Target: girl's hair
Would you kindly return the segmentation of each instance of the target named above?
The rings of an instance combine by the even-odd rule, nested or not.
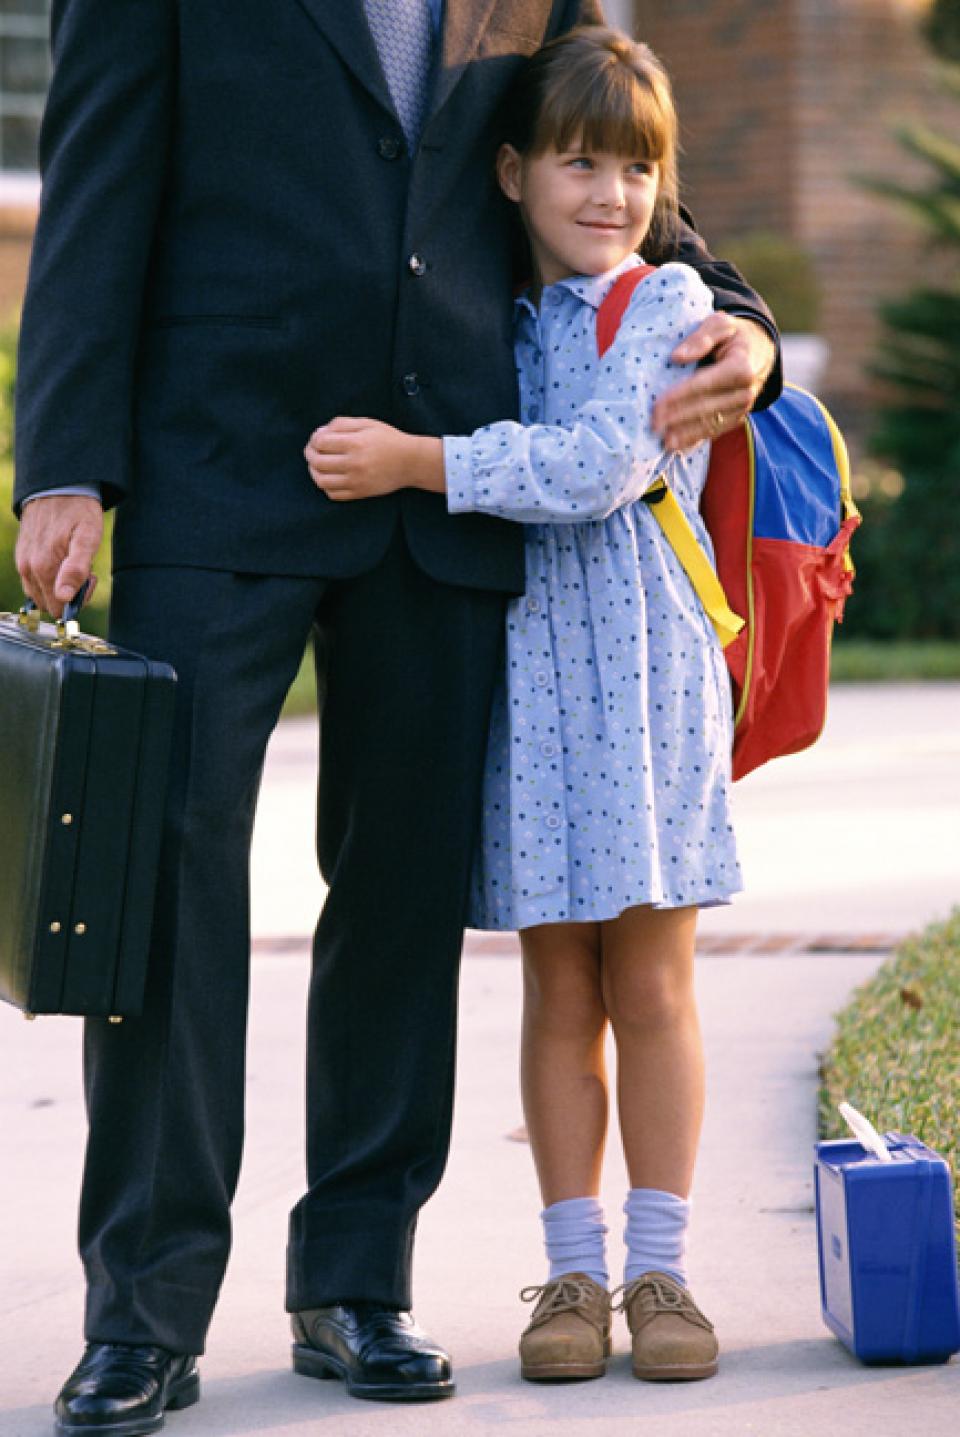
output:
[[[632,40],[620,30],[598,25],[582,25],[544,46],[523,63],[507,91],[501,116],[500,138],[524,155],[537,156],[552,146],[561,151],[574,140],[588,150],[635,156],[657,162],[660,170],[657,201],[644,249],[648,257],[662,257],[672,250],[677,230],[677,118],[670,83],[664,68],[648,46]]]

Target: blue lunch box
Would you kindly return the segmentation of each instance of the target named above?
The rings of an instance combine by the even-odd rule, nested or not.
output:
[[[826,1325],[864,1363],[940,1363],[960,1349],[960,1309],[951,1175],[945,1159],[913,1137],[890,1132],[884,1136],[892,1161],[882,1162],[855,1140],[823,1141],[816,1146],[815,1192],[822,1313]]]

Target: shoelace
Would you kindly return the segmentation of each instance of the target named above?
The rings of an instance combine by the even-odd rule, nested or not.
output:
[[[540,1298],[540,1305],[535,1309],[530,1325],[538,1325],[554,1315],[567,1311],[582,1310],[588,1320],[595,1321],[595,1316],[588,1310],[596,1304],[596,1287],[585,1279],[577,1277],[561,1277],[543,1285],[526,1287],[520,1290],[520,1297],[523,1302],[532,1302]]]
[[[711,1332],[714,1327],[697,1307],[688,1291],[668,1283],[654,1274],[646,1274],[640,1278],[619,1287],[611,1294],[613,1311],[626,1311],[630,1303],[645,1290],[652,1292],[654,1313],[661,1312],[674,1313]]]

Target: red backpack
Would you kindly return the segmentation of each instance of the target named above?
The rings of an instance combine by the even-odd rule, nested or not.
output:
[[[771,758],[800,751],[813,743],[822,731],[826,715],[830,650],[834,623],[839,621],[855,575],[848,544],[861,519],[850,492],[849,460],[843,438],[825,407],[808,392],[787,384],[780,399],[765,410],[750,414],[737,428],[714,441],[700,509],[716,553],[713,566],[663,476],[656,478],[644,495],[715,626],[731,674],[734,703],[733,777],[737,780]],[[597,347],[601,357],[613,342],[634,288],[654,267],[641,266],[621,274],[606,296],[597,315]]]

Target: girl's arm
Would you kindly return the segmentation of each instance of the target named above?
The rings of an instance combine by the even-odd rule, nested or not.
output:
[[[504,422],[487,426],[466,438],[447,438],[443,441],[448,505],[452,512],[479,511],[524,523],[566,523],[603,519],[618,508],[638,500],[669,457],[651,426],[651,412],[658,395],[674,384],[684,371],[670,362],[670,353],[712,310],[711,294],[690,268],[672,263],[646,278],[636,288],[613,345],[602,360],[593,355],[594,389],[569,426]]]
[[[711,294],[690,268],[672,263],[644,280],[634,292],[615,341],[603,359],[592,358],[593,391],[569,426],[500,422],[482,428],[471,436],[440,439],[410,435],[370,419],[338,418],[313,433],[304,452],[314,482],[334,501],[374,497],[405,486],[447,493],[450,512],[478,511],[524,523],[565,523],[597,520],[638,499],[665,463],[667,454],[651,426],[651,411],[658,396],[685,372],[670,361],[671,350],[712,311]]]

